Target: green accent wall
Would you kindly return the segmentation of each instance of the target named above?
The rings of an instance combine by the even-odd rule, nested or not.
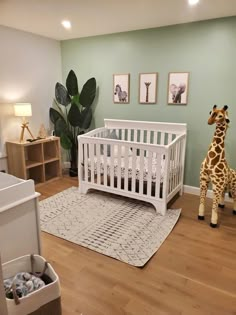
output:
[[[236,169],[236,17],[225,18],[158,28],[69,40],[61,41],[62,61],[62,72],[64,82],[70,69],[74,70],[78,76],[79,85],[82,86],[88,78],[95,76],[98,86],[98,96],[94,105],[94,118],[93,127],[103,126],[103,118],[128,119],[150,121],[179,122],[187,123],[188,128],[185,175],[185,185],[199,187],[199,171],[201,163],[206,154],[216,126],[208,126],[207,122],[212,105],[216,104],[220,107],[226,104],[229,106],[229,117],[231,121],[226,138],[226,156],[231,167]],[[169,72],[190,72],[188,105],[167,105],[167,85]],[[152,105],[140,104],[138,99],[139,73],[158,72],[157,104]],[[113,74],[130,73],[130,104],[113,104]]]

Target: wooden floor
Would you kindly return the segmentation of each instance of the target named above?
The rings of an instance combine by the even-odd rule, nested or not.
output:
[[[43,232],[42,235],[43,254],[53,265],[60,278],[62,290],[62,299],[63,315],[81,314],[86,315],[119,315],[123,314],[136,315],[162,315],[166,314],[201,315],[218,315],[236,314],[236,216],[232,215],[231,204],[226,204],[226,209],[220,213],[220,227],[216,229],[209,228],[211,200],[207,200],[206,221],[197,221],[198,197],[188,194],[184,194],[171,205],[172,208],[182,207],[182,213],[177,225],[158,251],[142,269],[131,266]],[[77,179],[65,177],[64,178],[36,188],[42,195],[41,200],[72,186],[77,186]]]

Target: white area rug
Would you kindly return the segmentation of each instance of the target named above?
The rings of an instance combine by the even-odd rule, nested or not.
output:
[[[181,209],[174,209],[168,210],[165,216],[158,215],[152,206],[146,203],[106,193],[98,192],[90,192],[85,195],[80,195],[77,187],[72,187],[44,200],[40,202],[40,207],[41,229],[44,231],[93,250],[137,267],[141,267],[154,255],[171,231],[176,223],[180,215]]]

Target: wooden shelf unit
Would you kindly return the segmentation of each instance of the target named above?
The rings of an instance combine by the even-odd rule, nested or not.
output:
[[[10,141],[6,142],[7,155],[8,165],[8,173],[20,178],[25,179],[33,179],[35,182],[35,184],[44,183],[48,181],[62,176],[61,164],[60,137],[50,137],[50,138],[39,140],[32,142],[27,142],[21,143],[17,141]]]

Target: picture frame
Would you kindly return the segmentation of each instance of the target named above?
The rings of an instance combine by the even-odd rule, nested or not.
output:
[[[128,104],[130,100],[130,74],[128,73],[126,74],[113,74],[113,102],[116,103],[124,104]]]
[[[168,78],[168,104],[171,105],[187,105],[188,99],[189,76],[189,72],[170,72]]]
[[[142,104],[156,104],[157,100],[157,79],[158,73],[156,72],[152,72],[154,73],[140,73],[139,76],[139,103]]]

